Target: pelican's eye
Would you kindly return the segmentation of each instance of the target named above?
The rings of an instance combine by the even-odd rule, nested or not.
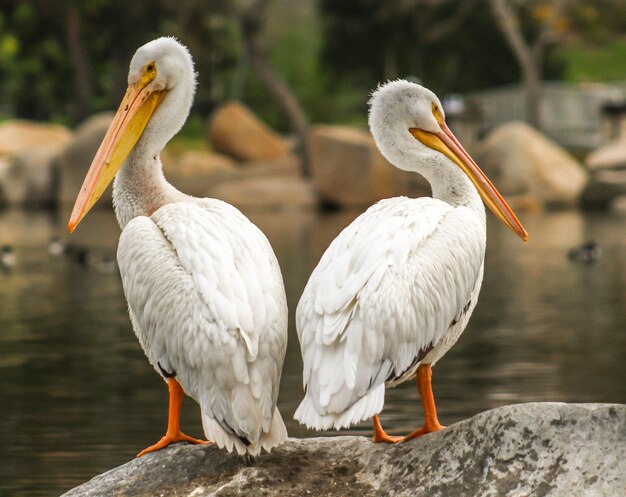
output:
[[[157,75],[157,70],[156,65],[153,61],[144,66],[140,79],[139,84],[141,88],[155,79]]]
[[[444,122],[443,114],[440,108],[436,103],[432,103],[432,113],[435,118],[440,125]]]

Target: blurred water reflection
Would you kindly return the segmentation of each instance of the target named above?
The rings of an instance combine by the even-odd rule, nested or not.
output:
[[[0,244],[12,243],[19,258],[14,271],[0,275],[0,495],[54,496],[101,472],[128,461],[139,450],[157,440],[165,429],[167,394],[165,386],[147,363],[130,327],[119,277],[48,255],[47,244],[52,236],[65,237],[65,215],[12,211],[0,213]],[[568,212],[525,214],[522,219],[532,238],[527,246],[500,224],[490,218],[487,262],[481,299],[465,335],[435,369],[434,386],[442,423],[450,424],[495,406],[527,401],[626,402],[626,370],[623,359],[626,343],[626,217]],[[321,216],[311,213],[251,213],[247,214],[264,230],[278,254],[288,292],[291,324],[297,301],[310,272],[329,243],[358,213],[343,213]],[[292,327],[279,402],[291,436],[315,436],[290,420],[301,397],[301,361],[295,331]],[[419,398],[413,384],[405,384],[388,393],[382,419],[389,432],[405,433],[421,423]],[[114,253],[119,232],[111,211],[94,211],[71,240],[92,247],[100,254]],[[594,238],[602,246],[603,258],[594,265],[574,264],[566,258],[568,248]],[[183,412],[183,426],[190,435],[202,435],[197,405],[187,400]],[[352,429],[353,433],[370,434],[369,422]]]

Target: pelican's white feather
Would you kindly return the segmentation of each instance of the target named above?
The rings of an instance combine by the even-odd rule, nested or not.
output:
[[[402,380],[412,375],[419,364],[414,359],[432,348],[429,359],[432,364],[455,342],[468,319],[454,320],[480,286],[485,239],[484,221],[468,208],[455,209],[448,204],[432,198],[410,199],[401,197],[380,201],[355,220],[330,245],[311,276],[298,305],[296,321],[304,365],[303,377],[306,388],[305,398],[295,418],[315,428],[339,428],[371,417],[382,409],[385,383],[391,378]]]
[[[369,124],[376,143],[382,154],[397,168],[422,174],[431,183],[433,198],[410,199],[402,197],[383,200],[371,207],[340,233],[324,254],[308,281],[296,311],[296,324],[303,357],[305,396],[294,417],[308,426],[319,429],[344,427],[379,413],[383,406],[385,389],[414,376],[421,363],[434,365],[456,341],[464,329],[475,306],[482,281],[486,234],[485,210],[475,183],[500,218],[525,241],[527,234],[506,203],[447,128],[441,103],[430,90],[406,81],[393,81],[379,87],[373,94],[370,103]]]
[[[199,401],[206,436],[221,447],[255,455],[263,448],[268,450],[287,439],[286,429],[276,404],[287,339],[287,308],[284,286],[278,263],[269,242],[257,227],[235,208],[219,200],[194,198],[179,191],[164,178],[160,156],[163,147],[181,128],[188,116],[196,87],[194,65],[189,51],[175,39],[164,37],[152,41],[139,48],[131,60],[126,94],[96,154],[78,195],[68,226],[72,231],[97,200],[114,176],[113,203],[122,232],[118,249],[118,262],[133,327],[143,349],[156,370],[170,380],[170,424],[163,440],[142,452],[155,450],[173,441],[184,439],[177,424],[181,398],[178,382],[186,394]]]
[[[202,409],[203,423],[208,438],[229,449],[257,454],[268,436],[280,444],[285,438],[269,431],[273,424],[282,426],[279,431],[286,434],[276,405],[282,362],[275,359],[284,356],[286,348],[286,302],[279,266],[267,239],[252,223],[235,208],[218,200],[200,199],[193,202],[179,202],[163,206],[150,217],[140,216],[129,222],[122,233],[118,249],[118,259],[124,288],[136,334],[155,370],[175,373],[186,394],[197,400]],[[241,438],[251,442],[247,449]]]

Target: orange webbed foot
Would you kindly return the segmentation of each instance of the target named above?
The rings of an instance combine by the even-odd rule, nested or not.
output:
[[[378,415],[374,415],[372,419],[374,423],[374,433],[372,439],[374,443],[397,443],[403,441],[404,437],[400,436],[396,436],[388,435],[383,429],[379,419]]]
[[[445,426],[441,425],[437,422],[436,424],[424,425],[419,429],[411,433],[404,437],[402,441],[404,442],[420,437],[424,435],[438,431],[445,428]]]
[[[167,434],[160,439],[157,443],[153,445],[148,447],[137,454],[137,458],[138,458],[148,453],[156,451],[164,448],[173,443],[182,442],[187,442],[193,444],[210,444],[214,442],[212,442],[194,438],[186,435],[181,432],[173,435]]]
[[[382,434],[375,433],[372,439],[373,443],[387,443],[391,444],[398,443],[404,441],[405,437],[389,435],[383,432]]]

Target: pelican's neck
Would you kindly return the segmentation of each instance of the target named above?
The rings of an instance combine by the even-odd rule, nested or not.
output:
[[[191,107],[195,90],[195,78],[193,74],[193,66],[190,59],[189,64],[183,67],[183,71],[176,86],[171,87],[154,113],[125,163],[116,175],[113,186],[113,198],[116,215],[122,230],[129,221],[138,216],[149,216],[159,208],[169,203],[188,200],[189,196],[179,191],[167,182],[163,174],[160,154],[167,143],[182,127],[186,120]]]
[[[466,174],[455,164],[442,154],[418,145],[412,138],[403,145],[380,149],[391,163],[400,169],[417,173],[425,177],[431,185],[432,197],[447,203],[454,207],[467,207],[477,213],[481,218],[485,219],[485,209],[481,197],[473,184]]]
[[[156,153],[149,154],[141,147],[136,146],[124,165],[116,175],[113,186],[113,202],[117,219],[122,230],[134,218],[138,216],[149,216],[162,206],[170,203],[184,200],[189,197],[168,183],[164,176],[160,156]]]
[[[370,116],[370,127],[378,148],[388,161],[398,168],[402,170],[418,173],[426,178],[431,186],[433,197],[449,204],[454,207],[467,207],[473,210],[481,217],[485,218],[485,209],[479,194],[469,178],[460,168],[444,155],[423,145],[418,141],[406,130],[406,126],[400,124],[389,118],[388,114],[373,112]]]
[[[426,177],[431,186],[433,198],[441,200],[449,204],[454,207],[468,207],[484,217],[485,213],[484,205],[478,192],[473,184],[466,174],[458,167],[444,156],[439,154],[432,156],[430,165],[422,166],[415,166],[411,169]]]

